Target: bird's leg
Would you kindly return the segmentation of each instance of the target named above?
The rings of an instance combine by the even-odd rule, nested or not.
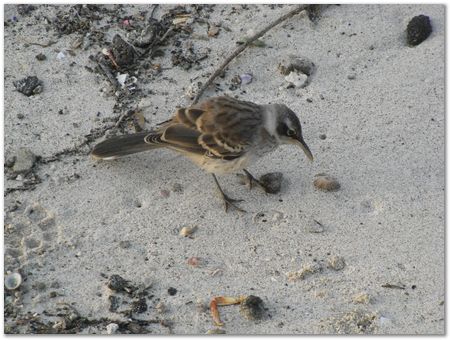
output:
[[[231,206],[237,210],[243,212],[247,212],[236,205],[233,203],[244,201],[242,200],[238,199],[233,199],[227,196],[223,191],[214,173],[212,175],[217,186],[221,194],[223,200],[225,204],[225,211],[226,213],[228,209],[230,205]]]
[[[250,172],[245,169],[243,169],[243,171],[245,174],[249,183],[249,189],[251,190],[253,186],[253,183],[255,183],[259,186],[266,191],[265,188],[260,181],[257,180]]]

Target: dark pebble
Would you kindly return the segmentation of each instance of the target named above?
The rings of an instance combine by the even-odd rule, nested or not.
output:
[[[129,281],[126,280],[121,277],[122,276],[116,275],[112,275],[109,279],[107,286],[112,290],[120,292],[121,291],[125,291],[127,287],[128,289],[129,287]]]
[[[168,290],[168,294],[171,296],[172,296],[176,295],[177,291],[178,290],[172,287],[171,286]]]
[[[264,175],[259,178],[259,181],[264,188],[267,193],[269,193],[274,194],[280,192],[283,176],[284,175],[280,172],[274,172],[272,173],[268,173]]]
[[[29,76],[18,81],[14,81],[13,84],[16,87],[17,91],[27,96],[30,96],[42,92],[42,88],[41,81],[35,76]]]
[[[110,298],[109,299],[110,303],[109,311],[114,312],[116,312],[118,308],[120,305],[120,298],[116,296],[112,295],[108,297]]]
[[[320,134],[319,137],[321,140],[325,140],[326,139],[326,135],[324,134]]]
[[[142,313],[147,311],[148,308],[145,297],[132,302],[132,311],[135,313]]]
[[[262,318],[264,314],[263,302],[262,299],[256,296],[250,295],[241,303],[240,308],[240,312],[246,319],[251,320],[258,320]]]
[[[407,26],[407,41],[409,45],[414,46],[418,45],[428,38],[432,31],[432,28],[429,17],[424,15],[419,15],[411,19]]]
[[[24,114],[20,113],[18,113],[17,116],[18,119],[23,119],[25,117]]]
[[[35,56],[36,59],[40,61],[43,61],[47,59],[47,58],[43,53],[39,53],[39,54]]]

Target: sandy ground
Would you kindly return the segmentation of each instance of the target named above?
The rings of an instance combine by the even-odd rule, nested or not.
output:
[[[444,334],[444,5],[347,5],[326,7],[314,23],[305,15],[296,16],[264,35],[264,47],[251,47],[229,65],[225,77],[215,79],[220,89],[207,91],[204,96],[226,94],[259,103],[278,102],[286,104],[300,116],[305,138],[316,159],[310,164],[300,149],[284,146],[248,169],[257,175],[280,170],[285,176],[281,192],[272,196],[239,184],[235,174],[218,178],[231,197],[243,198],[247,213],[224,212],[211,176],[195,168],[188,160],[168,151],[160,150],[109,162],[97,162],[88,157],[89,150],[111,132],[133,132],[129,124],[113,127],[124,110],[104,74],[97,72],[89,55],[97,55],[118,32],[126,39],[128,33],[120,24],[128,14],[133,22],[142,10],[151,11],[151,6],[105,6],[113,13],[122,13],[121,21],[103,12],[102,19],[91,24],[105,34],[101,42],[74,48],[74,41],[89,31],[58,35],[51,20],[71,7],[39,6],[29,13],[20,14],[16,6],[8,5],[5,10],[5,104],[5,160],[11,159],[22,146],[39,156],[29,175],[18,175],[5,166],[5,273],[20,272],[24,281],[16,291],[5,291],[5,331],[14,333],[49,332],[106,333],[106,324],[118,323],[118,332],[138,332],[192,334],[216,330],[207,307],[213,296],[258,295],[267,309],[262,320],[248,320],[239,313],[239,306],[220,307],[226,334],[359,333],[392,334]],[[171,56],[177,36],[171,37],[161,49],[166,53],[147,60],[162,67],[159,74],[151,68],[136,75],[140,96],[132,97],[130,106],[141,106],[146,128],[168,118],[176,106],[189,104],[189,85],[206,79],[249,30],[256,30],[290,10],[292,6],[238,6],[213,5],[206,20],[222,27],[216,37],[208,37],[206,24],[190,23],[193,31],[182,39],[181,50],[190,42],[195,52],[209,54],[188,70],[172,65]],[[277,66],[290,55],[308,57],[317,67],[306,88],[288,88]],[[407,47],[405,30],[410,18],[423,13],[431,18],[433,34],[417,47]],[[43,92],[29,97],[17,92],[12,82],[34,74],[43,82]],[[342,186],[335,192],[321,192],[311,184],[319,172],[335,176]],[[116,273],[141,290],[134,294],[109,290],[108,279]],[[230,91],[232,77],[252,72],[254,81]],[[178,233],[183,226],[198,227],[190,239]],[[154,16],[157,20],[175,6],[158,7]],[[139,298],[147,304],[147,311],[140,313],[136,305]],[[329,266],[336,258],[345,260],[344,268]],[[199,257],[198,267],[187,264],[191,257]],[[55,41],[48,48],[29,43]],[[35,56],[42,52],[47,59],[39,62]],[[33,177],[42,183],[26,185]],[[167,293],[170,287],[177,289],[174,296]],[[113,301],[118,309],[110,312]],[[134,305],[135,312],[126,313]]]

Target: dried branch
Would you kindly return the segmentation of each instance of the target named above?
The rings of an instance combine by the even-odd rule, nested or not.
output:
[[[228,57],[225,60],[213,74],[209,78],[205,84],[200,88],[197,94],[194,99],[192,104],[196,104],[202,95],[205,90],[209,87],[216,77],[220,75],[229,63],[255,41],[261,37],[271,29],[286,20],[308,8],[308,5],[299,5],[294,9],[280,17],[276,20],[265,27],[250,38],[243,44],[241,45]]]

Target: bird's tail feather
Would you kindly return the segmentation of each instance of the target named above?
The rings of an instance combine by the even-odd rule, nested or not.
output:
[[[154,133],[146,131],[128,135],[115,136],[100,143],[95,146],[91,154],[96,159],[110,160],[136,153],[149,150],[163,146],[160,139],[160,133]]]

